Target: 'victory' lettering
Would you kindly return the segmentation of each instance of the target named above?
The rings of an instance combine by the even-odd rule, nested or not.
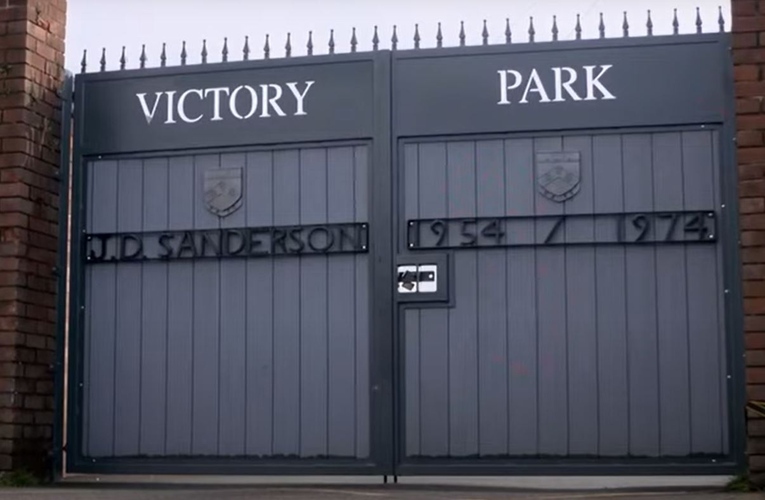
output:
[[[506,105],[516,102],[523,104],[534,102],[541,103],[571,101],[611,100],[617,98],[608,89],[601,80],[612,65],[591,66],[584,66],[579,70],[569,67],[552,67],[549,71],[533,69],[525,75],[517,70],[498,70],[500,87],[500,98],[497,105]],[[580,78],[579,71],[583,71],[584,77]],[[575,85],[578,81],[582,83],[576,89]]]
[[[147,93],[137,93],[136,96],[148,124],[152,124],[160,110],[165,110],[162,124],[174,124],[180,121],[187,123],[195,123],[202,120],[219,121],[230,119],[246,120],[256,116],[263,118],[307,115],[305,100],[315,81],[306,81],[301,84],[297,82],[285,83],[288,93],[281,84],[240,85],[233,87],[194,88],[181,91],[175,90],[154,92],[149,98]],[[166,105],[159,105],[164,100]]]

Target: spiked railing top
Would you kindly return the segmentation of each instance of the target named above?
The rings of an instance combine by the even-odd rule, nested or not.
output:
[[[424,43],[418,22],[414,27],[414,34],[412,40],[412,48],[416,50],[423,48]],[[701,9],[696,7],[693,34],[703,34],[704,28]],[[560,25],[557,16],[553,16],[550,41],[559,42],[561,36]],[[442,23],[438,21],[433,47],[438,48],[445,47]],[[457,34],[457,45],[464,48],[467,44],[467,35],[464,21],[460,21],[459,30]],[[647,10],[644,36],[650,37],[654,36],[654,24],[651,10]],[[606,21],[602,12],[598,16],[597,39],[606,39]],[[680,35],[680,24],[677,9],[672,9],[671,35]],[[513,44],[511,18],[505,18],[504,44]],[[490,44],[489,37],[490,29],[487,20],[483,20],[481,32],[481,45],[486,46]],[[583,32],[581,15],[577,14],[573,34],[574,40],[582,40]],[[390,50],[399,50],[399,39],[396,25],[392,25],[390,40]],[[356,28],[352,27],[350,37],[350,53],[357,53],[359,45]],[[631,37],[628,11],[623,14],[621,33],[623,37]],[[138,64],[139,69],[145,69],[149,60],[145,43],[141,48]],[[220,60],[224,63],[231,61],[228,43],[228,37],[224,37]],[[533,17],[528,18],[528,43],[536,42],[536,31]],[[309,31],[305,54],[312,57],[315,53],[313,31]],[[249,43],[249,36],[245,36],[242,52],[242,60],[246,61],[251,59],[251,51]],[[381,41],[377,24],[371,38],[373,52],[379,50]],[[725,23],[722,7],[718,7],[717,32],[725,32]],[[331,55],[336,51],[334,29],[330,29],[327,53]],[[270,36],[266,34],[263,49],[263,59],[271,59]],[[291,34],[287,32],[284,57],[291,57],[293,53]],[[107,63],[106,48],[102,48],[98,67],[101,72],[106,71]],[[123,45],[119,59],[119,70],[127,69],[128,59]],[[167,67],[167,47],[163,42],[159,62],[160,67]],[[206,39],[202,41],[201,54],[201,64],[208,63],[208,52]],[[188,57],[185,40],[183,41],[180,56],[180,66],[186,65]],[[81,73],[87,72],[87,50],[84,50],[80,65]]]

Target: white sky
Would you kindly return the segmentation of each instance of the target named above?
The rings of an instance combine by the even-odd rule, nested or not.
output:
[[[722,6],[727,32],[730,28],[730,2],[726,0],[68,0],[67,48],[66,68],[78,73],[83,49],[88,49],[88,71],[97,71],[102,46],[107,49],[107,69],[118,69],[122,45],[126,46],[127,68],[137,68],[142,43],[146,45],[149,66],[158,66],[162,43],[167,42],[168,65],[178,64],[182,40],[187,40],[188,64],[199,63],[203,38],[207,40],[208,62],[219,62],[224,36],[229,40],[229,60],[241,60],[245,34],[250,37],[251,59],[261,59],[266,32],[271,36],[271,57],[282,57],[288,31],[292,34],[292,56],[304,55],[309,30],[313,30],[314,54],[326,54],[330,28],[335,30],[336,53],[348,53],[352,27],[357,27],[358,51],[370,50],[374,24],[380,27],[381,48],[389,48],[392,25],[398,25],[399,48],[412,48],[415,23],[419,23],[422,48],[435,46],[437,22],[441,21],[445,46],[458,44],[460,20],[465,21],[466,43],[473,46],[481,43],[482,21],[486,19],[491,43],[504,43],[505,18],[510,18],[514,41],[526,41],[528,37],[529,16],[533,16],[537,42],[551,40],[552,16],[557,15],[560,40],[573,39],[576,14],[580,12],[584,38],[597,38],[600,11],[604,14],[607,38],[622,36],[623,11],[627,10],[631,36],[645,35],[646,11],[651,9],[655,35],[672,33],[673,8],[677,8],[681,34],[695,32],[696,7],[700,7],[705,32],[717,31],[718,6]]]

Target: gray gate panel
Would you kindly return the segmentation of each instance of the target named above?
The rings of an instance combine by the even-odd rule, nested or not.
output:
[[[626,316],[626,284],[625,249],[616,247],[597,247],[596,252],[596,276],[598,407],[599,454],[605,456],[623,456],[628,453],[629,423],[627,343]],[[621,135],[607,135],[593,137],[593,159],[594,211],[602,213],[616,213],[624,211],[623,169],[622,164],[623,153]],[[595,225],[596,235],[610,235],[613,228],[604,222]]]
[[[514,455],[536,455],[538,448],[538,384],[537,369],[538,365],[536,252],[530,248],[509,249],[506,255],[507,277],[508,391],[508,453]],[[533,139],[515,139],[504,141],[505,169],[505,201],[508,215],[534,214],[534,192],[528,188],[535,182],[533,168]],[[532,240],[535,229],[532,221],[518,228],[518,237],[522,240]]]
[[[597,349],[595,252],[593,247],[574,247],[565,249],[566,284],[568,390],[568,409],[569,455],[596,455],[598,450],[598,416]],[[564,206],[566,213],[590,213],[594,212],[593,159],[592,137],[564,137],[563,151],[579,151],[581,156],[581,176],[583,180],[578,194]],[[594,237],[594,223],[590,220],[580,220],[575,224],[567,225],[564,235],[566,242],[592,241]]]
[[[506,275],[506,252],[502,250],[477,251],[478,267],[477,291],[478,345],[478,377],[479,421],[477,427],[479,434],[479,446],[477,452],[481,455],[500,455],[507,454],[508,429],[507,314],[505,305],[507,281],[496,277]],[[504,148],[502,141],[486,141],[475,144],[476,168],[476,199],[478,216],[491,216],[506,213]]]
[[[219,262],[220,284],[220,298],[219,340],[220,346],[218,400],[219,410],[219,454],[240,456],[244,455],[246,446],[245,414],[246,396],[246,342],[247,288],[246,261],[241,259],[224,259]],[[247,204],[250,200],[250,196],[245,195],[241,209],[220,220],[220,228],[237,228],[246,227]],[[242,168],[242,185],[247,186],[246,155],[242,153],[220,155],[220,168]]]
[[[370,283],[369,270],[369,257],[365,255],[354,255],[356,278],[356,300],[355,304],[356,350],[356,457],[365,458],[370,456],[370,390],[370,313],[369,309],[370,301],[369,291]],[[369,148],[365,146],[358,146],[354,148],[355,222],[369,223],[369,183],[368,178],[370,170]]]
[[[421,311],[420,340],[420,389],[421,401],[420,416],[422,424],[420,430],[421,456],[445,456],[449,449],[449,419],[450,415],[449,400],[449,311],[434,309]],[[447,201],[445,196],[447,179],[445,166],[447,161],[444,143],[424,144],[420,147],[419,168],[419,192],[418,196],[420,217],[438,217],[447,212]]]
[[[301,394],[299,369],[300,365],[300,267],[295,262],[277,258],[274,262],[274,432],[273,454],[278,455],[300,455],[300,400]],[[274,153],[274,223],[278,225],[298,224],[300,216],[300,178],[299,155],[298,151],[280,151]]]
[[[454,307],[448,308],[448,322],[434,309],[408,310],[404,317],[406,360],[406,452],[408,456],[463,456],[477,431],[479,456],[687,456],[691,453],[725,452],[722,373],[720,299],[715,294],[721,264],[715,245],[662,245],[668,227],[659,221],[649,228],[649,237],[660,242],[639,246],[569,246],[497,249],[462,249],[454,251]],[[406,218],[470,217],[497,214],[534,215],[672,211],[715,207],[717,183],[714,173],[713,132],[683,133],[685,148],[681,152],[680,133],[634,133],[505,140],[504,151],[492,140],[410,144],[404,145],[404,197]],[[567,203],[551,202],[537,193],[532,151],[580,151],[582,190]],[[580,242],[613,238],[614,222],[582,219],[554,236],[561,242]],[[448,362],[444,363],[442,347],[429,338],[446,329],[448,333]],[[535,229],[542,240],[552,231],[552,220],[537,220]],[[696,369],[708,390],[688,393]],[[444,414],[437,405],[447,405],[450,443],[443,445]],[[507,380],[505,400],[495,385],[494,368]],[[507,239],[530,242],[519,225]],[[502,317],[494,317],[494,299],[507,304]],[[477,377],[477,396],[460,390]],[[478,421],[464,418],[478,399]],[[444,376],[449,383],[448,400],[442,396]],[[504,345],[507,358],[498,369],[492,361],[502,358]],[[476,345],[463,335],[464,331],[475,333]],[[686,220],[677,222],[676,232],[685,230]],[[689,177],[688,168],[705,175]],[[500,264],[490,260],[501,251]],[[689,204],[689,191],[699,201]],[[459,242],[450,234],[450,245]]]
[[[139,453],[147,455],[161,455],[165,453],[165,441],[167,369],[168,281],[168,263],[153,262],[142,264],[142,282],[141,364],[140,371],[141,385],[140,406]],[[145,231],[164,230],[168,225],[168,160],[163,158],[143,162],[143,216],[142,226]]]
[[[453,308],[448,311],[448,321],[445,333],[449,336],[442,339],[440,346],[448,350],[448,377],[448,400],[449,445],[447,455],[452,456],[468,456],[478,453],[479,423],[479,402],[480,394],[478,378],[479,356],[478,346],[477,293],[480,278],[477,267],[477,254],[471,250],[455,256],[455,282],[459,284],[455,289],[455,301],[460,304],[460,308]],[[433,145],[446,151],[446,162],[437,166],[441,170],[446,170],[446,198],[441,193],[440,198],[447,202],[446,211],[447,217],[475,217],[477,204],[475,143],[467,141]],[[434,185],[430,180],[434,174],[432,170],[424,176],[421,172],[420,199],[427,200],[426,192],[433,189],[432,195],[437,196],[441,187],[440,180]],[[421,157],[421,171],[434,167],[424,153]],[[427,357],[427,350],[422,354]]]
[[[327,309],[328,281],[326,256],[314,258],[301,258],[300,265],[300,301],[301,326],[300,333],[301,421],[300,436],[301,444],[300,453],[304,458],[327,454],[327,388],[328,382],[327,359]],[[300,162],[300,224],[318,224],[326,222],[327,210],[327,175],[326,150],[310,149],[301,151]]]
[[[688,339],[686,269],[685,249],[680,247],[657,249],[656,258],[658,346],[660,392],[661,455],[686,456],[690,451],[690,411],[688,394],[690,390],[688,354],[689,350]],[[683,196],[683,158],[680,133],[666,133],[653,136],[654,209],[658,211],[676,211],[684,209]]]
[[[273,417],[274,347],[274,261],[269,259],[251,259],[246,262],[247,274],[247,339],[246,353],[247,359],[246,382],[246,451],[248,455],[267,456],[273,454],[272,441],[274,426]],[[274,224],[273,199],[273,152],[257,152],[247,154],[246,181],[248,197],[245,206],[248,227],[267,226]]]
[[[90,345],[89,378],[87,388],[89,403],[88,453],[95,457],[112,455],[114,451],[115,363],[115,346],[116,288],[117,267],[114,263],[88,269],[91,275],[89,280],[91,289],[95,292],[91,294],[92,303],[87,305],[90,327],[87,331],[91,337],[85,341]],[[117,212],[117,161],[105,161],[91,163],[88,173],[91,184],[91,206],[98,206],[99,210],[92,213],[92,231],[112,231],[116,222]]]
[[[539,366],[538,376],[539,380],[538,396],[539,414],[539,446],[538,453],[545,455],[559,455],[568,453],[568,432],[567,425],[568,407],[567,350],[566,293],[565,249],[560,248],[543,248],[537,250],[536,272],[537,276],[537,311]],[[535,215],[551,215],[563,213],[563,206],[540,196],[535,197]],[[534,144],[534,152],[560,151],[562,146],[561,137],[535,139]],[[543,239],[552,230],[553,220],[537,223],[536,231]]]
[[[327,413],[327,455],[332,456],[355,456],[356,434],[348,431],[356,428],[356,358],[355,315],[345,314],[348,305],[354,303],[357,293],[354,256],[337,256],[327,260]],[[327,151],[326,178],[327,223],[338,223],[356,220],[354,207],[355,181],[354,148],[345,147]]]
[[[690,337],[691,421],[691,452],[696,453],[706,453],[720,451],[722,446],[722,412],[725,406],[722,399],[719,363],[719,324],[717,302],[721,299],[720,286],[717,282],[717,248],[712,246],[688,246],[686,255],[688,266],[688,317]],[[703,210],[714,205],[715,199],[713,147],[711,134],[707,132],[683,133],[682,140],[685,205],[687,210]]]
[[[140,373],[141,292],[142,284],[141,263],[131,263],[117,266],[117,298],[115,351],[115,421],[114,450],[116,456],[137,454],[139,445]],[[141,160],[125,160],[118,163],[117,198],[117,232],[134,232],[142,230],[142,203],[143,169]]]
[[[168,314],[167,333],[168,337],[167,374],[167,392],[166,453],[172,455],[187,455],[191,453],[193,387],[191,383],[194,371],[193,360],[193,335],[194,321],[189,311],[193,311],[194,271],[194,262],[177,261],[169,264],[168,275]],[[193,157],[170,157],[168,169],[168,177],[170,181],[168,188],[168,230],[184,230],[194,227],[195,184],[194,180]]]
[[[194,262],[193,281],[194,285],[193,312],[194,325],[193,332],[193,347],[192,454],[213,455],[219,453],[219,416],[218,395],[220,360],[220,306],[219,295],[221,289],[219,263],[213,260],[199,260]],[[205,209],[204,205],[198,201],[203,188],[201,184],[205,170],[218,167],[219,155],[202,155],[194,157],[193,165],[195,177],[194,229],[211,229],[219,227],[219,219]]]
[[[627,325],[630,407],[630,454],[637,456],[657,456],[659,452],[659,412],[657,342],[655,255],[656,251],[653,247],[636,248],[632,247],[626,249]],[[636,134],[623,137],[625,211],[630,212],[653,211],[653,172],[651,148],[651,136],[647,134]]]

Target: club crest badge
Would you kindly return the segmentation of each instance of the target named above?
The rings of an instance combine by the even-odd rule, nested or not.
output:
[[[536,154],[536,174],[538,189],[543,196],[555,202],[564,202],[574,197],[580,191],[581,173],[581,161],[580,152],[544,152]]]
[[[203,188],[204,192],[204,202],[208,211],[220,217],[224,217],[231,214],[241,207],[243,198],[242,183],[242,168],[210,169],[204,172]]]

